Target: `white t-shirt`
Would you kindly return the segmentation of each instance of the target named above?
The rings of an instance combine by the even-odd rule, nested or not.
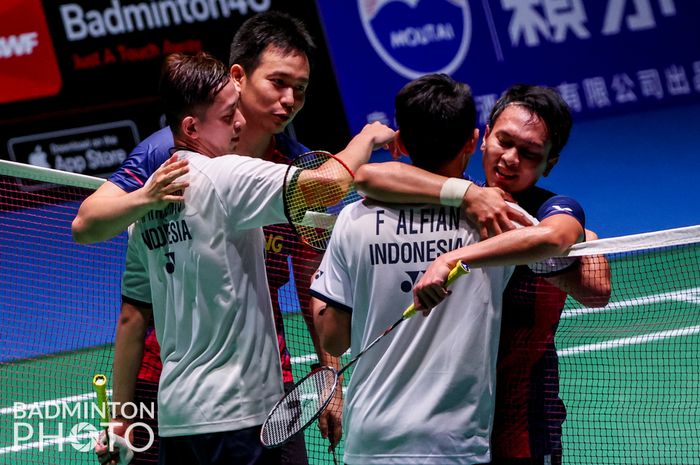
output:
[[[264,241],[261,226],[285,222],[281,193],[286,167],[258,159],[233,155],[210,158],[191,152],[180,152],[180,157],[189,160],[188,187],[185,191],[185,205],[171,205],[162,210],[150,212],[136,224],[130,239],[122,288],[125,298],[152,304],[157,337],[160,344],[163,367],[159,387],[159,428],[161,436],[177,436],[237,430],[262,424],[269,411],[283,394],[280,360],[264,263]]]
[[[474,270],[451,285],[452,294],[426,318],[419,314],[403,323],[358,360],[350,381],[345,402],[344,428],[346,432],[345,462],[352,465],[387,464],[448,464],[481,463],[490,461],[489,446],[494,400],[496,363],[503,292],[514,267],[493,267]],[[380,204],[364,201],[353,204],[342,211],[334,228],[333,235],[311,289],[315,296],[338,308],[352,313],[351,352],[356,354],[395,321],[412,301],[412,288],[431,262],[440,254],[480,240],[478,232],[468,224],[457,208],[441,206]]]

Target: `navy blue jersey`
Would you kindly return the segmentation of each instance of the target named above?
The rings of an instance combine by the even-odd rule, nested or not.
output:
[[[517,266],[504,294],[501,334],[498,359],[495,418],[492,439],[492,452],[494,459],[532,458],[554,464],[561,463],[561,426],[567,413],[559,396],[558,362],[554,342],[554,336],[567,295],[540,275],[536,274],[527,266]],[[585,214],[579,203],[569,197],[556,195],[550,191],[537,187],[513,195],[518,204],[541,221],[554,215],[563,214],[573,216],[585,228]]]
[[[126,192],[129,193],[143,186],[148,178],[170,157],[170,151],[174,144],[173,136],[169,126],[157,131],[142,141],[136,146],[118,169],[109,177],[109,181],[116,185]]]

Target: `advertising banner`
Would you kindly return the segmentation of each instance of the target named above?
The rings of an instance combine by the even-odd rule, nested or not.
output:
[[[409,80],[426,73],[446,73],[471,85],[474,92],[482,124],[494,101],[507,86],[518,82],[555,86],[571,106],[577,119],[632,112],[647,108],[697,101],[700,96],[700,29],[696,26],[700,13],[700,2],[675,0],[500,0],[317,0],[351,129],[357,132],[367,121],[393,119],[393,95]]]

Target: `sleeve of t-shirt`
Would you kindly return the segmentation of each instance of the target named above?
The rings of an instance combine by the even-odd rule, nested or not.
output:
[[[142,242],[138,236],[140,228],[135,227],[130,235],[127,249],[125,270],[122,276],[122,296],[123,300],[140,306],[151,307],[152,300],[151,293],[149,276],[145,253],[140,245]]]
[[[585,214],[583,209],[577,201],[570,197],[558,195],[550,198],[543,203],[538,210],[537,214],[537,218],[540,222],[549,217],[560,214],[565,214],[573,217],[577,219],[583,228],[585,228]]]
[[[585,214],[580,204],[575,200],[569,197],[557,195],[550,198],[543,203],[538,210],[537,217],[540,221],[555,215],[565,214],[574,217],[585,229]],[[554,276],[568,271],[579,264],[580,259],[576,257],[552,257],[528,265],[531,271],[541,276]]]
[[[233,155],[213,159],[213,170],[208,173],[220,196],[229,217],[237,229],[250,229],[273,224],[286,223],[282,194],[284,179],[287,174],[288,166],[274,163],[255,158]],[[292,168],[289,172],[290,178],[296,172],[296,168]]]
[[[110,176],[108,180],[123,190],[128,193],[140,188],[145,184],[148,179],[170,156],[170,150],[174,144],[172,134],[169,128],[163,128],[142,141],[137,145],[122,163],[120,167]]]
[[[353,306],[353,298],[352,281],[349,273],[344,245],[348,242],[344,239],[350,225],[350,207],[345,208],[340,214],[335,224],[331,238],[318,270],[314,276],[310,289],[310,294],[333,307],[351,313]]]

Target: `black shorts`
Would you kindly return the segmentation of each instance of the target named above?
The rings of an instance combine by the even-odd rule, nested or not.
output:
[[[161,437],[160,446],[160,465],[275,465],[280,464],[281,449],[265,449],[260,442],[260,425],[241,430],[185,436],[169,437]]]

